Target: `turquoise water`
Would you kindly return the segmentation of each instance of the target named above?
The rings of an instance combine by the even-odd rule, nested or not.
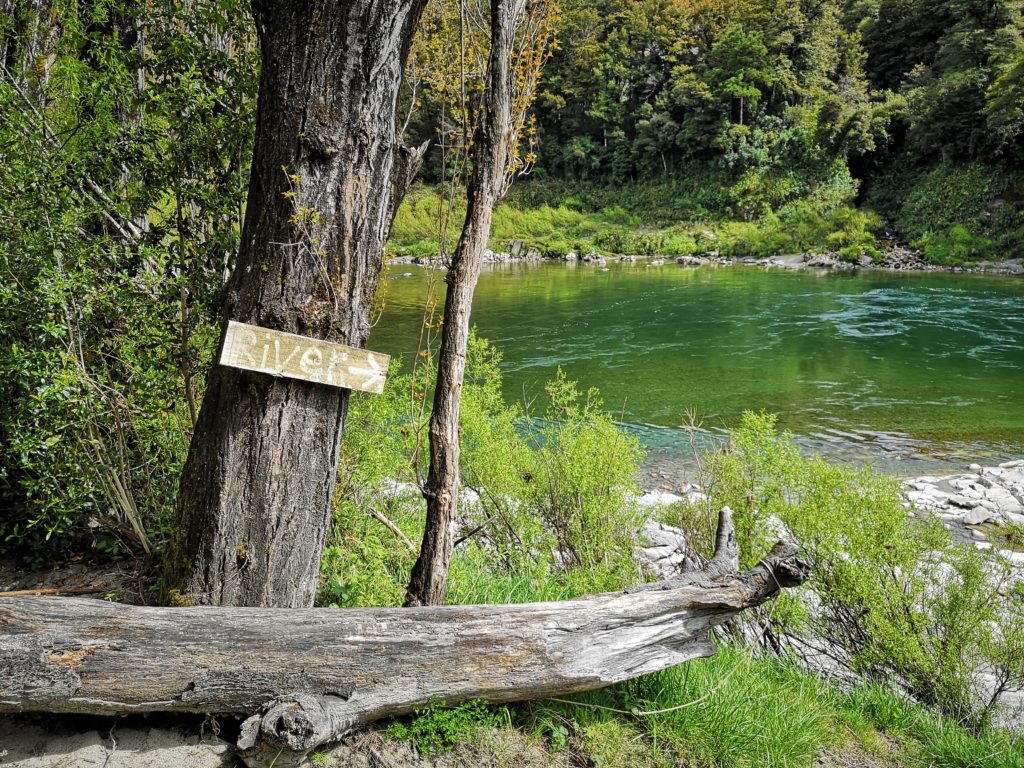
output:
[[[702,417],[704,441],[723,434],[748,409],[771,411],[805,445],[838,460],[867,462],[902,473],[1024,456],[1024,279],[928,273],[782,271],[745,267],[653,267],[616,263],[605,271],[586,265],[514,265],[486,270],[478,285],[471,322],[502,351],[505,388],[509,398],[532,400],[560,366],[583,385],[599,387],[607,407],[651,447],[649,466],[655,472],[676,466],[690,454],[687,432],[681,426],[690,410]],[[385,312],[374,330],[371,347],[409,359],[415,350],[430,277],[427,269],[401,265],[390,270]]]

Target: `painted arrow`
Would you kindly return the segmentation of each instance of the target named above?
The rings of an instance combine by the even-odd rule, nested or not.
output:
[[[357,365],[351,365],[347,367],[347,371],[350,375],[365,379],[362,383],[361,389],[368,389],[378,378],[383,379],[386,375],[384,370],[378,363],[373,353],[366,353],[366,367],[362,367]]]

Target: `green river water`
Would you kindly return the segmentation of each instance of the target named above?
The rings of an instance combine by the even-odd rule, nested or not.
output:
[[[583,386],[600,388],[606,407],[649,446],[648,472],[670,471],[685,464],[691,451],[682,425],[688,408],[702,417],[704,441],[723,434],[747,409],[771,411],[805,446],[837,460],[867,462],[902,475],[1024,456],[1024,279],[931,273],[785,271],[745,267],[648,267],[642,262],[599,269],[588,265],[526,264],[488,268],[480,278],[471,323],[502,352],[505,393],[518,400],[534,398],[560,366]],[[410,359],[415,350],[429,278],[427,268],[399,265],[390,270],[385,312],[370,338],[372,348]]]

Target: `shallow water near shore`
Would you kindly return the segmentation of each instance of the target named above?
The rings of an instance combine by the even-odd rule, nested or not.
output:
[[[606,271],[586,264],[513,264],[486,268],[477,288],[471,323],[503,353],[504,387],[509,398],[533,403],[559,367],[584,387],[598,387],[609,410],[650,448],[645,471],[668,484],[686,476],[691,459],[690,432],[682,426],[691,410],[703,420],[695,440],[700,447],[723,437],[746,409],[773,411],[803,446],[838,461],[867,463],[903,475],[960,468],[969,461],[987,464],[1024,455],[1024,279],[938,273],[793,271],[735,266],[686,268],[670,263],[654,268],[643,262],[610,265]],[[416,348],[431,270],[399,264],[389,272],[385,310],[371,337],[371,347],[410,360]],[[443,295],[442,272],[436,272],[434,291]]]

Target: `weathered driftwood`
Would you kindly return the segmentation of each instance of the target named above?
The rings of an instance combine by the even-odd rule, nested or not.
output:
[[[714,653],[708,630],[806,578],[806,568],[794,557],[795,547],[779,543],[755,569],[738,574],[728,512],[721,520],[718,551],[706,570],[624,593],[603,594],[571,601],[517,605],[483,605],[393,609],[331,609],[169,608],[139,607],[88,599],[37,597],[0,598],[0,712],[122,713],[153,711],[254,714],[244,725],[238,747],[255,752],[285,748],[305,752],[365,722],[410,711],[432,701],[456,702],[474,697],[496,702],[530,699],[593,689]]]

